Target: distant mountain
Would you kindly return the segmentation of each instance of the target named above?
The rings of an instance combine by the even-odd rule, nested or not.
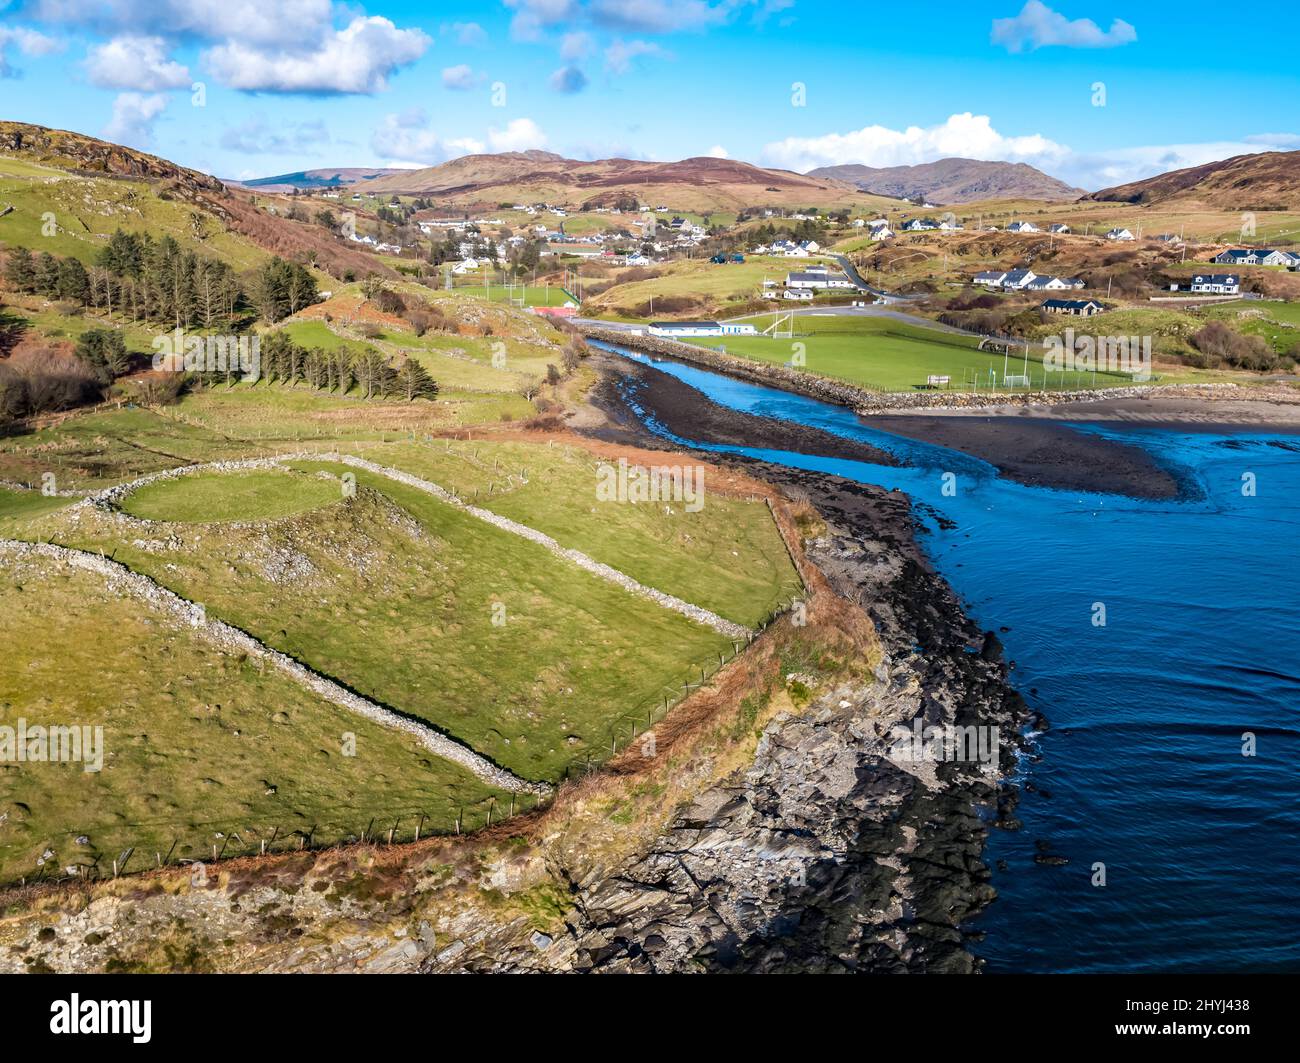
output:
[[[367,192],[431,195],[456,203],[543,202],[591,207],[611,206],[630,196],[645,205],[697,211],[717,211],[762,206],[828,206],[862,201],[863,197],[853,186],[831,179],[805,176],[790,171],[765,169],[735,160],[701,157],[666,163],[619,159],[582,161],[536,150],[524,152],[465,156],[431,168],[399,171],[366,183]]]
[[[982,161],[962,158],[948,158],[925,164],[879,168],[855,164],[822,167],[810,171],[807,176],[848,182],[863,190],[881,195],[904,199],[923,197],[938,204],[957,204],[1000,198],[1055,200],[1073,200],[1079,198],[1083,192],[1026,164]]]
[[[1148,204],[1172,201],[1187,208],[1237,211],[1264,210],[1300,210],[1300,151],[1294,152],[1269,152],[1239,156],[1194,167],[1174,171],[1147,179],[1097,191],[1085,198],[1096,201]]]
[[[255,189],[270,193],[287,193],[295,190],[341,187],[402,171],[391,168],[373,168],[339,167],[314,169],[261,178],[242,180],[226,179],[226,184]]]

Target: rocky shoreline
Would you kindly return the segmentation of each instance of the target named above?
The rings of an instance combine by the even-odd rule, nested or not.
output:
[[[846,480],[739,459],[745,471],[811,503],[826,521],[826,531],[807,550],[837,594],[860,605],[875,624],[886,652],[873,689],[847,692],[816,714],[770,727],[748,772],[698,799],[645,856],[584,899],[582,912],[595,926],[579,939],[578,965],[604,969],[794,971],[975,971],[980,966],[968,948],[968,921],[995,897],[982,856],[988,821],[1009,815],[1015,800],[999,788],[999,778],[958,763],[932,765],[929,773],[889,757],[885,741],[890,727],[919,717],[927,725],[993,726],[1002,736],[1001,778],[1011,770],[1020,733],[1026,725],[1043,726],[1010,687],[998,637],[973,625],[945,581],[930,567],[916,541],[917,524],[906,496]],[[593,399],[610,421],[592,434],[648,447],[664,445],[642,428],[614,381],[628,366],[610,363]],[[696,399],[673,405],[682,427],[729,420],[733,431],[750,439],[771,427],[761,419],[722,410],[689,388]],[[702,937],[711,943],[703,954],[690,947]],[[591,938],[608,942],[593,950]]]

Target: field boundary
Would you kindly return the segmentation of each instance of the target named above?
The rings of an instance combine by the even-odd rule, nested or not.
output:
[[[302,686],[331,703],[389,729],[400,731],[418,740],[428,751],[469,771],[479,779],[505,791],[547,797],[553,792],[549,785],[525,780],[497,765],[468,746],[430,726],[375,703],[258,640],[254,635],[223,621],[209,618],[202,606],[187,600],[142,574],[104,556],[53,544],[0,539],[0,554],[11,560],[35,559],[57,563],[103,577],[110,590],[140,600],[163,611],[179,623],[195,629],[223,651],[240,653],[268,662]]]
[[[733,639],[747,639],[753,634],[750,629],[703,608],[641,583],[617,569],[596,560],[581,551],[566,547],[550,536],[536,529],[469,503],[437,484],[409,473],[337,451],[304,451],[268,457],[183,466],[154,473],[100,491],[85,498],[80,505],[92,505],[109,510],[121,519],[145,523],[152,523],[123,513],[119,508],[122,500],[130,493],[153,482],[206,472],[229,472],[260,468],[282,467],[284,463],[294,461],[317,461],[334,462],[379,475],[438,498],[442,502],[511,534],[528,540],[595,576]]]

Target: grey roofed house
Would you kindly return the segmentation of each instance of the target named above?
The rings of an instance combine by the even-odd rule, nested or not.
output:
[[[973,283],[989,285],[1000,285],[1007,275],[1005,271],[983,271],[976,274],[973,279]]]
[[[1069,225],[1062,223],[1054,223],[1049,228],[1050,233],[1070,233],[1071,229]]]

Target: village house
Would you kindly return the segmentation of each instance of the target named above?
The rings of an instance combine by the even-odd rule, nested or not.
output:
[[[1190,288],[1193,293],[1235,295],[1240,294],[1240,277],[1230,274],[1194,275]]]
[[[799,301],[811,301],[814,297],[814,291],[804,288],[786,288],[781,297],[786,300]]]
[[[1007,226],[1007,231],[1013,233],[1036,233],[1041,231],[1034,223],[1026,221],[1016,221]]]
[[[1104,306],[1094,300],[1047,299],[1041,305],[1046,312],[1080,316],[1092,316],[1104,311]]]
[[[1269,249],[1232,249],[1214,256],[1211,261],[1217,264],[1277,266],[1292,266],[1300,257],[1288,252]]]
[[[1083,282],[1076,278],[1063,278],[1052,276],[1036,276],[1024,286],[1025,290],[1034,291],[1062,290],[1075,289],[1084,287]]]
[[[1126,228],[1115,228],[1105,233],[1105,239],[1113,241],[1133,241],[1135,238],[1132,232]]]
[[[903,230],[908,232],[919,231],[927,231],[938,230],[940,227],[940,223],[931,218],[913,218],[905,221],[902,226]]]
[[[851,289],[856,287],[845,274],[839,272],[831,273],[823,267],[797,272],[788,273],[785,284],[787,288],[825,289]]]
[[[1072,232],[1071,228],[1068,224],[1060,223],[1054,223],[1049,228],[1049,232],[1053,234],[1069,234]]]

